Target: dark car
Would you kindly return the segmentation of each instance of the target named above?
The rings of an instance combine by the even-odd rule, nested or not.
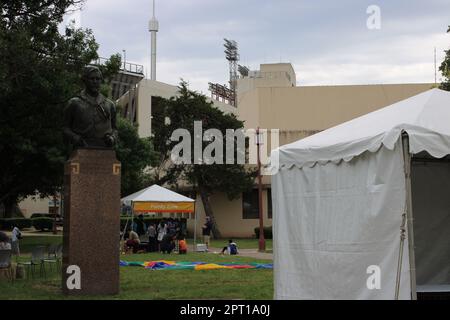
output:
[[[62,215],[56,214],[48,214],[45,216],[53,219],[56,219],[56,223],[58,225],[62,225],[63,221],[62,217],[60,216]],[[55,217],[56,215],[56,218]]]
[[[41,217],[45,217],[49,214],[47,213],[33,213],[30,218],[32,219]]]
[[[54,219],[56,219],[56,224],[59,226],[62,226],[63,222],[62,216],[58,214],[42,213],[33,213],[30,218],[32,219],[35,218],[44,217]],[[56,215],[56,218],[55,217]]]

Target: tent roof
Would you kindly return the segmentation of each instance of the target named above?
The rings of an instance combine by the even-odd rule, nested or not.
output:
[[[126,203],[142,201],[151,202],[196,202],[192,199],[167,189],[155,184],[147,188],[141,190],[128,196],[121,199],[121,201]]]
[[[311,136],[283,146],[273,151],[271,161],[274,166],[278,157],[280,167],[305,166],[311,166],[317,163],[325,163],[329,161],[349,161],[354,157],[366,151],[376,152],[382,145],[392,150],[401,135],[402,131],[406,131],[409,135],[410,151],[415,154],[425,150],[434,157],[440,158],[450,153],[450,92],[437,89],[432,89],[378,110],[326,130]]]

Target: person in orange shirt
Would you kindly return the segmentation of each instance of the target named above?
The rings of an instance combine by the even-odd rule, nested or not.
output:
[[[187,252],[187,243],[185,239],[186,238],[181,238],[179,241],[179,254],[186,254]]]

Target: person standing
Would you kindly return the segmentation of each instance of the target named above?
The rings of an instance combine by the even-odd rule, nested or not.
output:
[[[162,242],[164,237],[167,233],[167,223],[166,225],[164,218],[159,224],[157,228],[157,234],[158,232],[157,239],[159,248],[158,251],[161,251],[161,242]]]
[[[11,245],[12,253],[18,256],[20,255],[20,252],[19,241],[22,237],[20,229],[15,225],[13,225],[12,233],[11,238]]]
[[[202,228],[203,241],[206,246],[207,250],[209,249],[210,241],[210,235],[212,227],[212,222],[210,217],[206,215],[206,219],[205,223]]]
[[[150,252],[154,252],[157,251],[157,231],[154,223],[151,223],[149,226],[147,231],[149,239],[148,247],[148,251]]]

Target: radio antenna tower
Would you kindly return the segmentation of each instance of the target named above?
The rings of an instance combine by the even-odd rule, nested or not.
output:
[[[158,32],[159,28],[159,24],[156,18],[155,17],[155,0],[153,0],[153,15],[149,22],[149,30],[151,34],[151,80],[156,80],[156,33]]]

